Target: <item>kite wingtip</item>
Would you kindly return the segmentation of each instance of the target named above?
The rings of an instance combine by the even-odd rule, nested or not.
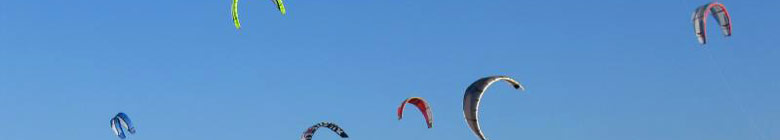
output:
[[[517,89],[521,91],[525,91],[526,90],[525,87],[524,87],[521,85],[513,85],[515,89]]]

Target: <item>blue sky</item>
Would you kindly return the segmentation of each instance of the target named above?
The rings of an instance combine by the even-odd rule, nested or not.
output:
[[[465,87],[478,78],[493,75],[509,75],[527,86],[527,92],[518,92],[503,84],[493,86],[483,98],[480,117],[484,132],[490,139],[595,140],[656,140],[660,139],[757,140],[780,139],[780,88],[778,36],[780,17],[776,15],[777,0],[723,1],[730,10],[734,24],[734,36],[725,39],[714,25],[709,25],[710,44],[703,47],[697,44],[690,20],[691,12],[707,0],[601,1],[559,0],[451,0],[445,1],[353,0],[285,1],[289,13],[282,17],[268,0],[242,0],[239,9],[243,28],[239,32],[233,27],[230,15],[230,0],[165,1],[155,0],[107,1],[89,0],[5,0],[0,3],[0,140],[99,140],[116,139],[109,128],[109,117],[120,111],[127,112],[137,125],[138,133],[128,139],[147,140],[181,139],[192,140],[237,139],[298,139],[305,128],[321,121],[332,121],[342,126],[353,139],[389,140],[404,139],[439,139],[476,140],[463,119],[461,104]],[[395,109],[403,99],[413,96],[425,97],[433,107],[434,129],[427,129],[420,113],[409,107],[403,121],[396,120]],[[320,131],[314,137],[318,140],[339,140],[332,132]]]

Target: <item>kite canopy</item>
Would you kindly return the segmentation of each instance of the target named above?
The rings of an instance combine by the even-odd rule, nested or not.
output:
[[[403,115],[404,108],[407,103],[415,105],[422,113],[425,118],[428,128],[432,128],[433,119],[432,116],[431,109],[427,101],[420,97],[412,97],[405,100],[401,103],[401,106],[397,109],[398,119],[401,120]]]
[[[126,138],[125,131],[123,130],[128,130],[126,131],[133,135],[136,131],[135,128],[132,123],[127,114],[120,112],[111,119],[110,124],[113,131],[118,137],[122,139]]]
[[[348,138],[348,136],[343,129],[338,126],[338,125],[328,122],[321,122],[319,123],[314,125],[307,129],[302,135],[300,140],[311,140],[313,135],[319,127],[324,127],[328,128],[337,134],[342,138]]]
[[[480,128],[478,120],[478,113],[480,100],[482,96],[488,87],[494,83],[498,81],[505,81],[512,85],[515,89],[524,90],[524,87],[520,83],[509,77],[505,76],[493,76],[489,77],[482,78],[472,83],[466,90],[463,101],[463,110],[466,122],[475,134],[478,137],[483,140],[487,140]]]
[[[242,28],[241,27],[240,22],[238,18],[238,0],[234,0],[232,1],[231,10],[232,18],[234,22],[235,27],[238,29]],[[275,5],[276,8],[280,11],[282,15],[284,15],[286,14],[286,10],[284,6],[284,4],[282,0],[271,0]]]
[[[692,19],[694,25],[694,29],[699,42],[702,44],[707,44],[706,27],[707,16],[711,13],[715,18],[722,30],[723,34],[727,37],[731,36],[732,32],[731,20],[728,12],[726,8],[723,4],[717,2],[714,2],[698,7],[693,14]]]

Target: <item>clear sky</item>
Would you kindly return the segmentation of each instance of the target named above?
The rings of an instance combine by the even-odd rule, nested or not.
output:
[[[342,126],[353,139],[364,140],[430,139],[467,140],[476,139],[465,123],[462,111],[463,92],[470,83],[484,76],[507,75],[515,78],[527,87],[527,92],[519,92],[504,84],[496,84],[484,96],[480,112],[482,127],[489,139],[502,140],[780,140],[780,42],[780,17],[777,13],[778,0],[723,0],[733,17],[734,35],[725,39],[712,23],[709,27],[710,44],[701,47],[696,40],[690,20],[692,11],[707,0],[484,0],[286,0],[288,15],[282,17],[269,0],[241,0],[239,8],[243,29],[235,30],[230,15],[230,0],[2,0],[0,4],[0,140],[117,140],[109,128],[109,119],[119,111],[129,113],[139,132],[128,137],[137,140],[269,140],[298,139],[306,128],[320,121],[332,121]],[[395,110],[402,100],[413,96],[425,97],[433,106],[434,128],[427,129],[421,114],[415,109],[407,106],[405,120],[397,121]],[[314,138],[318,140],[337,140],[337,136],[328,131],[319,131]]]

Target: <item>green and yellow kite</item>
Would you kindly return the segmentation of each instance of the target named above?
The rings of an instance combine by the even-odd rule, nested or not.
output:
[[[240,22],[238,18],[238,0],[233,0],[233,2],[231,8],[232,17],[236,28],[239,29],[241,28]],[[283,1],[281,0],[270,0],[275,4],[276,4],[277,9],[281,12],[282,16],[286,14],[286,12]]]

